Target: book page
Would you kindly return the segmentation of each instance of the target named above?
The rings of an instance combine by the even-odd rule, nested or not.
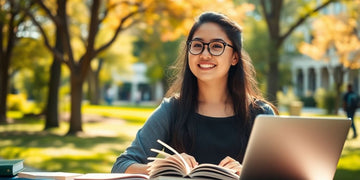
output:
[[[157,142],[161,144],[168,149],[178,156],[185,166],[186,174],[189,174],[191,169],[190,168],[189,166],[181,155],[174,149],[165,143],[158,139]]]
[[[197,178],[204,177],[220,179],[239,179],[239,176],[234,172],[236,171],[227,168],[212,164],[200,164],[200,165],[194,168],[189,175],[192,179],[193,178],[199,177]]]
[[[166,176],[164,175],[173,176],[182,176],[186,175],[186,173],[184,167],[176,161],[173,160],[176,158],[170,159],[166,159],[156,158],[155,161],[149,163],[149,171],[150,177],[155,176]]]
[[[84,175],[79,173],[61,172],[19,172],[17,176],[21,178],[39,179],[40,178],[51,178],[57,180],[72,180],[76,177],[82,175]]]
[[[87,173],[87,174],[80,176],[74,178],[74,180],[114,180],[123,179],[142,180],[149,179],[149,177],[148,175],[140,174],[135,174],[117,173]]]

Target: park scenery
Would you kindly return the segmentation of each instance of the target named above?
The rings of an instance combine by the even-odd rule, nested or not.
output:
[[[360,95],[360,0],[301,0],[297,1],[283,0],[199,0],[195,1],[175,0],[0,0],[0,159],[23,159],[27,169],[31,171],[90,173],[109,173],[116,159],[130,144],[138,131],[162,100],[174,79],[174,71],[173,66],[186,40],[187,34],[197,16],[206,11],[214,11],[222,13],[239,23],[243,29],[243,49],[251,58],[255,68],[258,85],[266,99],[278,107],[281,115],[328,117],[346,117],[343,107],[343,98],[348,84],[352,84],[355,92]],[[334,179],[360,179],[360,137],[354,137],[350,128],[337,168]],[[355,114],[354,123],[360,133],[360,111]]]

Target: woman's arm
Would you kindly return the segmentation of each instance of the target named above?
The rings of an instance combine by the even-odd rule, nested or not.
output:
[[[148,170],[148,165],[144,164],[140,164],[136,163],[131,165],[126,169],[125,173],[138,174],[148,174],[147,168]]]
[[[165,142],[169,142],[170,132],[170,126],[172,106],[172,101],[169,99],[164,99],[160,106],[156,109],[145,123],[143,127],[138,131],[135,139],[132,143],[117,159],[113,166],[111,172],[115,173],[134,172],[139,171],[146,174],[146,165],[149,161],[146,159],[149,157],[155,157],[157,154],[149,150],[152,148],[161,149],[161,145],[155,141],[159,139]]]

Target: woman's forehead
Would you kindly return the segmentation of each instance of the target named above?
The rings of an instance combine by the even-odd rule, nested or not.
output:
[[[206,42],[208,42],[215,39],[221,39],[227,42],[231,42],[230,41],[225,32],[218,24],[210,22],[202,24],[201,24],[197,30],[195,31],[193,36],[192,39],[200,39]]]

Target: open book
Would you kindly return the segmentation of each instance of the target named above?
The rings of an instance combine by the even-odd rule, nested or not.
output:
[[[155,178],[162,176],[174,176],[200,179],[204,178],[215,179],[239,179],[239,176],[234,172],[236,171],[226,168],[213,164],[201,164],[192,169],[189,166],[182,156],[174,149],[165,143],[160,140],[156,140],[161,144],[168,149],[178,156],[178,159],[165,152],[155,149],[151,149],[151,151],[156,152],[169,158],[165,158],[149,157],[148,159],[153,161],[149,163],[149,173],[150,179]]]

